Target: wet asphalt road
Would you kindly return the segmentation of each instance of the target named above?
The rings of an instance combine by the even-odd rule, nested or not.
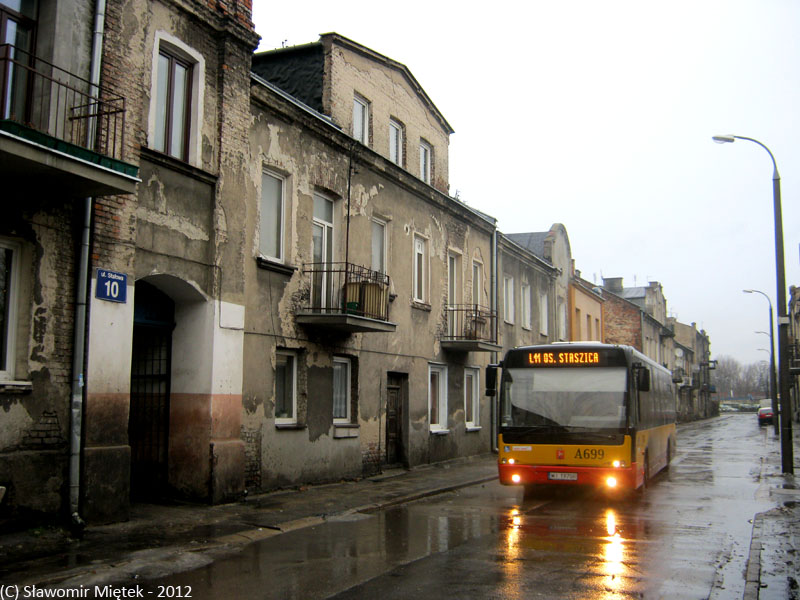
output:
[[[219,560],[203,568],[155,581],[137,582],[151,598],[159,592],[198,599],[253,598],[307,599],[316,598],[379,598],[383,599],[453,597],[488,598],[572,598],[595,599],[630,598],[741,598],[754,514],[775,506],[758,480],[771,428],[758,428],[755,415],[737,414],[679,427],[678,451],[670,470],[659,475],[642,495],[624,499],[606,497],[601,494],[563,490],[523,498],[522,490],[488,483],[371,514],[351,514],[322,524],[278,535],[244,547],[237,555]]]

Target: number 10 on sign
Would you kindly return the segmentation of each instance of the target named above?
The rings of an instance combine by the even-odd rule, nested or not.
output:
[[[122,273],[111,271],[104,269],[97,269],[97,279],[96,292],[95,296],[99,299],[114,302],[125,303],[127,292],[127,275]]]

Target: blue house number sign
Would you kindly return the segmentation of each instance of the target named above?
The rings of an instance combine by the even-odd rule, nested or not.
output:
[[[127,287],[127,275],[125,274],[103,269],[97,269],[97,274],[96,297],[99,299],[113,302],[126,303]]]

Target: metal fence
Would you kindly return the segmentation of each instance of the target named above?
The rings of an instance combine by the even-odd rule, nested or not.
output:
[[[458,304],[447,306],[447,332],[443,339],[447,341],[474,340],[496,343],[496,312],[476,304]]]
[[[309,302],[304,310],[321,314],[349,314],[388,322],[389,292],[389,276],[354,264],[341,262],[342,263],[312,263],[304,265],[304,272],[311,277],[311,292]]]
[[[124,145],[125,98],[96,89],[93,95],[91,82],[9,44],[1,44],[0,52],[0,120],[13,122],[76,146],[116,159],[122,159]]]

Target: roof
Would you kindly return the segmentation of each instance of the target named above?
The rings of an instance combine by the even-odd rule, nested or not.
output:
[[[551,232],[547,231],[548,232],[533,232],[510,234],[505,234],[507,238],[519,245],[527,249],[539,258],[544,258],[544,242]]]

